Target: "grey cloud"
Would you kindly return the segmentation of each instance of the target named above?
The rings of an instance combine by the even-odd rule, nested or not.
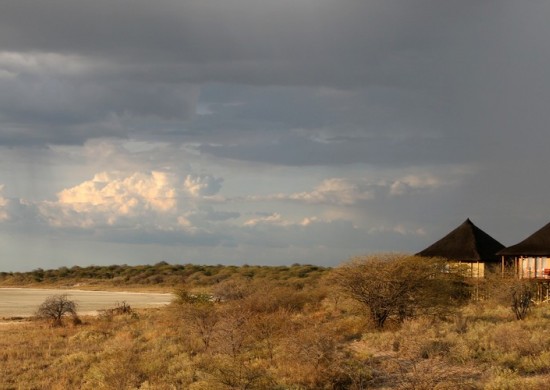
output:
[[[316,264],[324,264],[334,266],[351,257],[374,251],[396,251],[411,252],[419,242],[419,235],[413,232],[409,234],[399,233],[399,229],[373,230],[366,228],[355,227],[351,222],[343,220],[335,220],[331,221],[315,221],[307,226],[295,225],[284,226],[276,225],[258,225],[244,228],[239,234],[239,241],[246,245],[268,249],[268,254],[276,250],[285,250],[289,253],[297,253],[302,248],[308,253],[303,255],[306,261],[312,261]]]
[[[9,0],[3,3],[0,18],[0,50],[31,56],[53,53],[59,57],[81,62],[80,68],[60,63],[56,69],[35,67],[25,74],[16,74],[16,82],[4,80],[6,94],[0,93],[0,137],[5,143],[30,142],[33,135],[36,143],[75,143],[98,136],[135,136],[156,132],[183,140],[191,131],[224,132],[223,123],[233,119],[225,115],[214,122],[182,123],[193,118],[197,94],[190,86],[217,82],[247,85],[329,86],[344,89],[362,90],[370,99],[359,97],[355,107],[351,98],[342,107],[352,111],[346,116],[326,102],[311,106],[299,93],[285,95],[294,108],[280,100],[272,106],[246,105],[233,120],[234,125],[258,129],[269,127],[281,132],[290,126],[298,127],[325,126],[336,130],[363,121],[366,132],[385,132],[387,124],[380,128],[379,124],[389,120],[413,134],[426,130],[445,133],[482,131],[479,121],[463,111],[470,100],[463,86],[479,80],[485,85],[484,74],[509,55],[501,34],[505,22],[517,9],[507,1],[494,5],[470,1],[448,1],[420,0],[409,2],[383,0],[358,2],[345,0],[260,2],[249,0],[214,1],[134,0],[79,2],[64,0],[37,2]],[[159,122],[149,122],[146,129],[110,120],[110,116],[159,117]],[[537,64],[544,60],[545,53],[529,53]],[[538,4],[531,11],[541,15],[546,6]],[[386,111],[385,117],[376,117],[379,110]],[[389,89],[383,97],[380,93],[381,88]],[[161,121],[175,121],[170,126]]]
[[[190,231],[175,229],[160,229],[154,225],[159,221],[152,215],[140,221],[129,218],[120,218],[115,225],[101,224],[99,223],[89,227],[71,226],[52,226],[48,223],[47,216],[43,216],[37,205],[12,198],[7,205],[8,219],[0,223],[0,231],[12,234],[17,234],[31,236],[39,236],[44,238],[66,240],[75,239],[123,244],[164,245],[176,246],[185,245],[201,247],[234,246],[235,242],[232,236],[223,232],[222,230],[213,232],[205,229],[194,229]],[[202,216],[206,221],[224,221],[238,217],[237,213],[218,211],[209,208]]]
[[[442,5],[435,1],[420,1],[413,4],[396,1],[295,1],[261,2],[249,0],[232,0],[221,3],[213,0],[187,1],[162,0],[154,3],[143,0],[129,0],[82,2],[59,0],[38,3],[24,0],[3,2],[0,24],[0,44],[5,50],[77,53],[93,56],[114,56],[118,58],[148,58],[151,63],[183,58],[191,63],[204,62],[215,64],[224,62],[228,64],[280,59],[283,64],[288,61],[310,63],[319,59],[332,59],[331,66],[343,58],[352,60],[364,57],[365,53],[391,45],[397,49],[408,48],[412,40],[418,45],[426,45],[426,41],[415,40],[410,37],[434,38],[425,30],[418,28],[418,20],[427,21],[430,28],[450,20],[460,14],[450,12],[456,8],[471,9],[473,5],[462,6]],[[434,18],[425,17],[422,7],[429,6]]]
[[[290,225],[280,225],[262,224],[245,227],[236,232],[239,237],[239,241],[245,244],[261,247],[285,248],[296,247],[312,248],[327,245],[341,248],[346,247],[350,250],[357,251],[364,247],[364,240],[367,233],[363,230],[354,228],[352,223],[348,221],[337,220],[328,222],[322,221],[316,221],[307,226],[294,224]],[[340,232],[335,235],[335,231]]]
[[[108,242],[132,244],[151,244],[177,246],[184,245],[202,247],[211,247],[222,246],[229,247],[235,245],[233,238],[228,235],[212,233],[203,231],[199,232],[191,233],[180,231],[139,230],[131,229],[114,229],[112,230],[106,230],[99,232],[97,239]]]
[[[36,69],[22,70],[22,74],[0,80],[0,143],[5,144],[42,144],[49,143],[66,144],[83,143],[86,139],[107,136],[126,137],[132,129],[127,119],[148,118],[167,120],[186,120],[193,116],[198,95],[197,87],[189,85],[117,80],[111,80],[100,74],[94,74],[92,70],[85,70],[81,75],[68,77],[61,74],[48,74],[47,66],[39,64]],[[35,57],[41,55],[30,53],[28,60],[33,61]],[[57,66],[63,66],[62,58],[56,58]],[[2,65],[2,56],[0,56],[0,69]]]
[[[194,211],[188,213],[186,216],[187,219],[192,222],[193,226],[199,226],[203,227],[212,228],[212,223],[221,223],[229,221],[233,219],[239,218],[241,216],[240,212],[233,211],[217,210],[212,207],[208,206],[201,206],[200,208]]]
[[[444,144],[449,141],[445,139],[416,138],[396,140],[389,137],[339,138],[325,142],[320,142],[306,137],[292,136],[287,136],[278,141],[270,143],[254,144],[220,145],[199,145],[199,150],[204,153],[208,153],[218,157],[283,165],[337,165],[359,163],[378,165],[407,166],[413,164],[420,165],[444,162],[450,164],[472,159],[471,151],[467,149],[463,150],[449,150]]]
[[[458,6],[423,0],[412,3],[389,1],[301,1],[261,2],[246,0],[220,2],[208,0],[194,1],[106,1],[80,2],[58,0],[46,2],[12,1],[3,2],[0,20],[0,48],[5,51],[28,53],[54,53],[78,56],[84,61],[103,64],[98,72],[87,75],[87,79],[117,79],[172,83],[191,82],[228,82],[250,84],[314,85],[339,84],[350,86],[383,83],[395,84],[394,79],[412,80],[411,75],[424,71],[417,66],[426,62],[418,53],[443,45],[449,26],[455,26],[456,8],[475,11],[481,7],[471,4]],[[429,7],[433,17],[425,17],[422,7]]]
[[[227,220],[239,218],[241,214],[239,212],[229,211],[223,211],[209,210],[205,218],[208,220],[213,221],[227,221]]]

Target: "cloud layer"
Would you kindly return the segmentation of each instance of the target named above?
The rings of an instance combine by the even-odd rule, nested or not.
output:
[[[168,0],[52,1],[4,0],[0,18],[0,243],[10,267],[19,267],[18,259],[29,258],[32,264],[94,262],[94,253],[115,254],[113,262],[146,262],[159,253],[173,261],[250,262],[320,262],[332,265],[356,253],[383,250],[418,251],[469,216],[503,242],[510,245],[546,222],[543,211],[550,207],[546,176],[550,90],[547,3],[504,0],[499,2],[418,0],[284,0],[273,2],[250,0]]]

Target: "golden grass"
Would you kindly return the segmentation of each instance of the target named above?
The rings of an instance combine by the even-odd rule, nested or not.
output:
[[[516,321],[510,308],[494,305],[472,304],[445,318],[422,317],[406,321],[402,324],[389,324],[384,331],[375,331],[362,311],[352,302],[340,297],[322,279],[305,286],[283,281],[260,282],[241,280],[245,285],[238,289],[231,284],[234,294],[219,302],[186,302],[132,313],[107,315],[99,317],[83,317],[83,325],[52,328],[48,323],[36,321],[0,325],[0,389],[280,389],[545,389],[550,381],[550,307],[541,304],[523,321]]]

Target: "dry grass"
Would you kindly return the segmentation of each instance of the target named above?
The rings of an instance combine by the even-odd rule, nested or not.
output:
[[[472,304],[445,318],[424,317],[408,320],[401,324],[389,324],[384,331],[375,331],[368,319],[353,302],[340,297],[322,281],[303,286],[285,281],[257,282],[241,279],[243,285],[227,284],[232,293],[219,302],[185,302],[162,308],[130,313],[110,311],[108,316],[83,318],[83,325],[52,328],[45,322],[24,322],[0,325],[0,389],[281,389],[545,389],[550,379],[550,335],[547,330],[550,318],[550,308],[543,305],[536,307],[524,321],[516,321],[510,308],[492,305]]]

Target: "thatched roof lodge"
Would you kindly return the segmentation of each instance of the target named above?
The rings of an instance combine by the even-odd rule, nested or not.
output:
[[[506,247],[472,223],[471,219],[467,219],[464,223],[430,246],[415,255],[425,257],[441,257],[456,262],[465,264],[469,276],[476,277],[483,277],[485,273],[485,267],[492,267],[496,268],[500,263],[501,259],[496,253]]]
[[[501,256],[503,264],[507,258],[513,261],[515,271],[518,276],[524,278],[550,279],[550,223],[549,223],[522,241],[516,244],[501,250],[497,252],[497,256]]]

